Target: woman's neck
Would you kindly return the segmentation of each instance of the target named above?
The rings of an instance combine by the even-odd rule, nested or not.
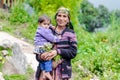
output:
[[[58,26],[56,28],[57,33],[61,34],[62,32],[66,27]]]
[[[57,29],[61,31],[62,31],[67,27],[63,26],[57,26]]]

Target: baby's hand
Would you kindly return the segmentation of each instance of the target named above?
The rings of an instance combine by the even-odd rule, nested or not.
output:
[[[51,26],[52,29],[55,30],[55,26]]]
[[[51,24],[49,28],[53,29],[54,30],[55,30],[55,26],[54,26]]]

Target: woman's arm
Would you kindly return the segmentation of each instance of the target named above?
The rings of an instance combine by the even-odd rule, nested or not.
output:
[[[75,57],[77,53],[77,43],[76,34],[74,33],[68,33],[71,34],[69,36],[70,40],[69,38],[70,47],[66,49],[67,48],[63,49],[65,48],[59,49],[57,49],[57,53],[63,57],[61,58],[67,59],[71,59]]]
[[[68,59],[72,59],[76,56],[77,52],[77,48],[74,46],[69,47],[71,48],[65,49],[57,49],[57,53],[63,57],[61,58]]]
[[[70,38],[70,47],[66,49],[67,48],[63,49],[60,49],[52,50],[48,53],[41,54],[41,58],[45,60],[50,60],[51,59],[57,55],[61,55],[63,57],[61,58],[67,59],[71,59],[75,57],[77,53],[77,43],[76,36],[74,33]]]
[[[57,55],[57,51],[55,50],[51,50],[50,52],[46,52],[42,54],[38,57],[40,57],[40,59],[45,60],[50,60],[56,56]]]
[[[61,55],[63,57],[61,58],[67,59],[71,59],[75,57],[77,53],[77,47],[73,46],[71,46],[71,47],[67,49],[63,49],[51,50],[50,52],[46,52],[42,54],[41,53],[41,57],[40,55],[41,59],[46,60],[50,60],[56,56],[57,55]]]

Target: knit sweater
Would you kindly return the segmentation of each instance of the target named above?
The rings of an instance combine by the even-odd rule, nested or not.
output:
[[[53,34],[51,30],[52,29],[47,29],[43,27],[39,26],[36,32],[36,34],[34,40],[34,45],[38,46],[42,46],[47,43],[50,42],[51,43],[55,43],[59,41],[59,39],[55,36]]]
[[[77,42],[76,35],[74,31],[68,28],[65,28],[62,33],[61,36],[61,37],[60,41],[56,43],[53,49],[57,50],[58,55],[60,55],[62,57],[63,61],[62,63],[58,65],[58,67],[54,70],[53,71],[55,72],[54,77],[55,75],[54,80],[60,80],[65,78],[69,78],[67,79],[71,78],[72,68],[71,63],[71,59],[72,59],[76,56],[77,52]],[[38,67],[36,73],[36,78],[38,79],[41,72],[41,71]],[[56,32],[53,30],[54,35],[58,36],[57,32]],[[39,60],[38,57],[38,55],[36,55],[36,59]]]
[[[56,47],[53,49],[56,49],[59,56],[60,55],[62,57],[63,61],[58,67],[58,71],[62,71],[58,74],[61,74],[62,79],[65,78],[70,78],[71,76],[72,69],[71,64],[71,59],[72,59],[76,56],[77,52],[77,42],[76,35],[74,31],[68,28],[65,28],[62,33],[61,36],[62,36],[59,42],[56,43]],[[56,31],[55,33],[54,31],[55,35],[57,35]],[[60,76],[58,75],[56,74],[56,76]]]

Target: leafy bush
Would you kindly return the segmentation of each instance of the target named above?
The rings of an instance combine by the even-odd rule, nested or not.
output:
[[[111,26],[108,31],[104,32],[93,33],[89,33],[85,31],[78,29],[81,31],[77,32],[78,38],[78,54],[76,58],[72,60],[73,62],[73,72],[75,73],[79,71],[78,75],[77,73],[76,76],[76,80],[80,79],[85,80],[89,80],[95,76],[95,75],[101,80],[119,80],[120,74],[119,75],[120,69],[120,57],[119,59],[120,53],[120,40],[119,42],[120,36],[119,31],[120,21],[116,19],[116,16],[114,15],[112,16],[111,17]]]
[[[51,0],[31,0],[27,2],[29,2],[29,3],[35,10],[38,15],[38,16],[42,14],[48,14],[46,15],[50,16],[51,20],[52,18],[52,23],[55,24],[55,18],[54,20],[55,14],[56,12],[59,7],[63,6],[69,9],[70,9],[71,16],[71,20],[73,24],[75,27],[75,28],[78,27],[78,21],[77,17],[80,7],[80,5],[79,4],[83,1],[81,0],[74,1],[72,0],[66,0],[68,1],[62,0],[53,0],[55,1]]]
[[[4,76],[5,80],[27,80],[26,76],[25,75],[13,74],[9,76],[7,75]]]
[[[24,23],[30,21],[31,19],[30,15],[24,10],[24,7],[22,3],[16,3],[16,5],[15,6],[11,8],[11,12],[9,20],[13,23],[17,23],[16,22],[20,23]]]
[[[30,66],[28,66],[26,74],[21,75],[23,74],[14,74],[8,75],[4,75],[5,80],[31,80],[31,76],[34,76],[32,75],[34,72]],[[33,80],[33,77],[32,78]]]
[[[2,70],[3,64],[4,64],[6,60],[5,56],[10,56],[12,54],[12,50],[9,48],[5,49],[4,47],[0,46],[0,73]],[[3,55],[1,51],[3,50],[7,50],[8,52],[8,54],[7,55]]]
[[[37,27],[36,21],[35,23],[29,23],[29,25],[23,29],[21,31],[22,36],[28,39],[33,41]]]
[[[83,28],[88,31],[90,32],[94,32],[95,28],[106,27],[107,27],[110,22],[109,18],[110,20],[110,13],[106,7],[102,5],[101,5],[97,8],[94,7],[93,4],[91,4],[88,0],[84,0],[81,4],[81,7],[78,18],[79,18],[79,23],[83,25],[84,25]]]

